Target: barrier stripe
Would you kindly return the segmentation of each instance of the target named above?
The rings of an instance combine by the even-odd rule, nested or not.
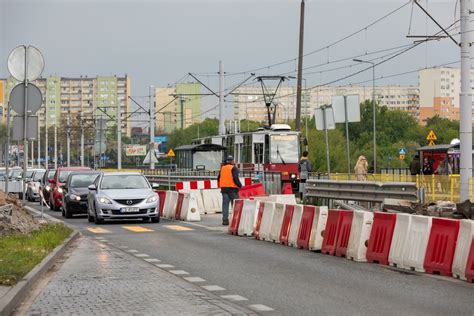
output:
[[[219,188],[218,181],[216,180],[201,180],[199,181],[188,181],[176,182],[176,190],[178,191],[183,190],[204,189],[217,189]],[[248,177],[244,177],[246,178],[239,178],[243,186],[247,186],[252,184],[252,178]]]

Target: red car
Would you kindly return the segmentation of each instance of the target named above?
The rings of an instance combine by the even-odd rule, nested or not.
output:
[[[69,174],[76,171],[89,171],[93,169],[86,167],[59,167],[56,171],[54,178],[49,180],[51,186],[49,200],[49,205],[50,209],[56,211],[60,211],[62,204],[62,197],[63,189],[61,188],[67,181]]]

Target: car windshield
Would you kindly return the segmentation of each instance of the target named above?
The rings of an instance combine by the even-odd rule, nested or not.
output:
[[[99,174],[97,173],[90,173],[88,174],[75,174],[71,175],[70,183],[69,187],[87,187],[93,183]]]
[[[56,170],[50,170],[49,172],[48,170],[48,174],[47,176],[48,180],[50,180],[54,179],[55,171]]]
[[[14,178],[18,177],[22,175],[22,171],[20,170],[12,170],[10,173],[10,177],[13,178]]]
[[[60,183],[64,183],[66,182],[68,177],[73,171],[61,171],[59,175],[59,181]]]
[[[271,135],[271,153],[270,151],[271,158],[271,163],[297,163],[299,158],[298,155],[298,140],[297,135]]]
[[[147,181],[144,176],[140,175],[107,175],[103,177],[101,184],[101,189],[107,190],[108,189],[148,189],[149,185]]]
[[[42,177],[43,177],[45,172],[43,171],[38,171],[36,172],[35,172],[33,177],[33,181],[41,181]]]

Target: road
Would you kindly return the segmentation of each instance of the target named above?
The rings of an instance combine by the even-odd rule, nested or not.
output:
[[[143,258],[159,260],[162,268],[190,282],[194,282],[218,295],[234,301],[247,307],[252,305],[256,311],[282,315],[349,314],[366,314],[442,315],[453,314],[472,315],[474,308],[474,285],[450,278],[404,271],[380,265],[354,262],[344,259],[257,240],[253,238],[228,235],[225,228],[220,225],[220,215],[206,215],[201,223],[188,223],[162,219],[159,224],[134,221],[106,223],[98,226],[88,222],[84,216],[64,220],[87,236],[134,254],[143,254]],[[48,214],[61,219],[61,214],[47,210]],[[33,208],[39,209],[38,203],[30,204]]]

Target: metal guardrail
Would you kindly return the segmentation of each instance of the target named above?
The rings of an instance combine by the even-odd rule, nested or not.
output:
[[[306,182],[306,197],[313,198],[335,200],[381,203],[387,198],[394,199],[400,199],[414,201],[418,201],[417,188],[415,183],[403,182],[397,182],[387,183],[363,181],[347,181],[325,180],[317,180],[311,179]]]

